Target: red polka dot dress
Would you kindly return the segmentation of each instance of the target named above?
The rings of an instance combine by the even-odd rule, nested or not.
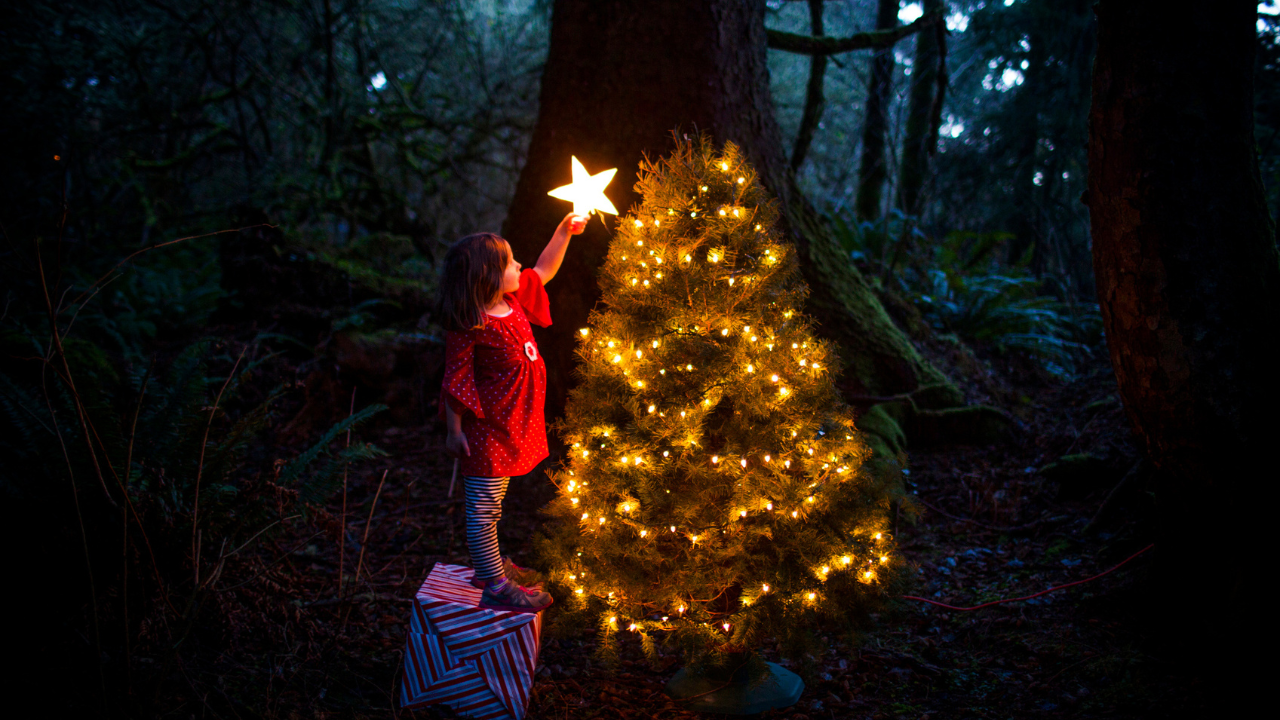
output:
[[[446,358],[442,397],[462,418],[462,428],[471,454],[460,459],[461,475],[475,477],[517,476],[529,472],[548,455],[544,414],[546,386],[546,369],[532,334],[530,322],[546,327],[550,325],[549,300],[538,274],[532,268],[522,271],[518,291],[503,295],[512,312],[502,317],[487,315],[484,328],[446,333]]]

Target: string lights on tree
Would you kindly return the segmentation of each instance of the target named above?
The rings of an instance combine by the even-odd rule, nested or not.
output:
[[[642,165],[637,186],[643,201],[618,223],[598,278],[604,304],[578,333],[580,382],[570,395],[560,433],[571,451],[552,478],[559,490],[539,546],[572,610],[605,626],[601,654],[615,653],[617,627],[642,635],[646,652],[656,652],[654,640],[678,643],[692,659],[716,661],[755,648],[766,635],[792,641],[811,631],[815,617],[859,617],[885,597],[899,570],[886,516],[898,482],[863,470],[869,452],[833,384],[839,361],[833,347],[814,336],[803,308],[807,290],[799,275],[794,246],[777,227],[779,211],[736,146],[701,139],[679,142],[673,156]]]

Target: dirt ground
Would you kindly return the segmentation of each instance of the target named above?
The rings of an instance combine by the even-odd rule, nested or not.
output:
[[[397,686],[411,598],[435,562],[467,564],[461,494],[446,498],[451,466],[443,454],[437,427],[385,427],[364,437],[389,451],[390,457],[351,474],[345,514],[339,497],[327,507],[328,516],[298,526],[273,541],[274,548],[262,554],[263,575],[225,610],[242,632],[213,663],[186,669],[192,689],[204,693],[204,707],[221,706],[231,713],[279,717],[453,717],[447,709],[399,710]],[[764,713],[763,717],[788,719],[1001,717],[1157,717],[1194,714],[1206,704],[1203,684],[1176,655],[1152,642],[1147,588],[1153,552],[1147,552],[1098,580],[1034,599],[960,613],[907,599],[876,618],[877,626],[856,638],[826,635],[827,651],[804,668],[806,687],[797,705]],[[1069,384],[1039,382],[1007,395],[1019,425],[1008,441],[984,447],[941,446],[912,452],[908,480],[919,513],[900,512],[895,536],[918,574],[914,594],[961,607],[1026,595],[1105,572],[1150,543],[1148,479],[1135,451],[1110,373],[1101,370]],[[593,633],[545,637],[528,717],[533,720],[603,718],[695,718],[662,692],[678,665],[674,656],[660,672],[640,661],[639,647],[616,673],[592,663]],[[535,473],[512,481],[499,530],[504,550],[524,563],[541,506],[552,497],[546,478]],[[337,600],[339,528],[345,528],[344,575],[361,574],[348,602]],[[1087,454],[1092,458],[1076,468],[1046,467],[1063,456]],[[779,661],[775,649],[764,647],[766,659]]]

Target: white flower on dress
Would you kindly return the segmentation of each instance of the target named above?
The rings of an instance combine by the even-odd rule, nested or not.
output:
[[[529,341],[524,344],[524,350],[526,355],[530,361],[536,361],[537,357],[537,349],[532,341]]]

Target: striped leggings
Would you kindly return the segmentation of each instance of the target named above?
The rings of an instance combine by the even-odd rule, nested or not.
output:
[[[476,477],[464,476],[467,542],[476,578],[483,580],[498,579],[504,576],[496,525],[501,516],[501,505],[508,486],[509,477]]]

